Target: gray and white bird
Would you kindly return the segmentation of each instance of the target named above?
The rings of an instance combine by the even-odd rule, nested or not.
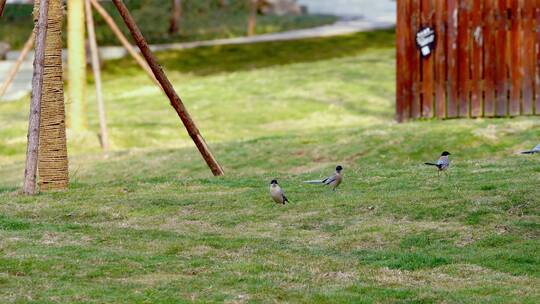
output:
[[[338,165],[334,174],[324,179],[320,180],[305,181],[304,183],[313,184],[323,184],[331,187],[334,192],[338,186],[342,183],[343,179],[342,173],[341,172],[344,168],[340,165]]]
[[[284,205],[289,202],[282,189],[279,185],[277,181],[275,179],[271,181],[270,186],[270,194],[273,200],[278,204],[282,204]]]
[[[536,154],[536,153],[540,154],[540,145],[539,143],[536,147],[529,151],[520,152],[522,153],[520,154]]]
[[[439,174],[449,168],[450,164],[449,156],[452,154],[448,153],[450,152],[444,151],[441,155],[437,162],[435,163],[426,162],[425,165],[433,166],[437,167],[438,171]]]

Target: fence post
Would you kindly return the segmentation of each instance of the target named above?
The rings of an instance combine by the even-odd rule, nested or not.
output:
[[[484,53],[484,116],[489,117],[495,116],[495,103],[496,95],[495,93],[496,89],[495,85],[496,67],[496,50],[495,46],[496,40],[496,31],[497,25],[495,22],[495,18],[496,0],[484,0],[483,16],[484,24],[484,32],[483,36],[485,48]]]
[[[446,77],[447,55],[446,40],[447,26],[446,28],[447,13],[445,4],[446,0],[435,0],[435,6],[436,16],[435,29],[437,34],[437,38],[435,54],[435,94],[436,98],[435,107],[435,113],[438,118],[446,118]]]
[[[457,24],[459,13],[458,4],[458,0],[448,0],[447,3],[447,82],[448,97],[447,108],[447,118],[453,118],[458,116],[458,83],[459,79],[458,72],[458,22]]]
[[[471,117],[479,117],[483,116],[483,109],[482,105],[483,97],[482,85],[483,75],[483,45],[484,41],[482,27],[482,1],[478,0],[473,0],[470,20],[471,42],[472,51],[471,54],[471,63],[470,67],[471,73],[471,98],[470,113]]]
[[[397,43],[397,50],[396,59],[397,57],[396,74],[397,85],[396,94],[396,118],[399,123],[410,118],[410,108],[412,101],[412,83],[411,72],[415,67],[411,65],[411,60],[414,55],[414,49],[410,46],[412,45],[411,24],[411,6],[409,0],[397,0],[397,5],[398,15],[396,31]]]
[[[428,57],[421,59],[422,71],[422,110],[421,115],[425,118],[433,118],[433,110],[434,100],[433,96],[434,80],[434,56],[433,54]],[[432,27],[434,18],[435,12],[432,0],[422,0],[421,7],[421,23],[422,27]]]

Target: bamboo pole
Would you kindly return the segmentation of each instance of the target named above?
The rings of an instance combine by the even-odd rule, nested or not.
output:
[[[118,27],[113,19],[107,12],[98,2],[97,0],[90,0],[92,5],[105,21],[108,25],[117,38],[128,52],[146,73],[157,85],[161,87],[159,83],[155,77],[151,69],[145,61],[139,54],[126,38]]]
[[[7,0],[0,0],[0,17],[2,17],[5,7],[6,3]]]
[[[92,13],[92,9],[90,0],[85,0],[85,8],[88,37],[90,48],[92,69],[93,71],[98,109],[100,128],[100,140],[101,146],[105,154],[107,154],[109,147],[109,140],[107,126],[106,114],[102,91],[102,86],[100,66],[98,49],[95,32],[95,28]]]
[[[192,139],[209,167],[215,176],[225,175],[223,170],[211,152],[195,123],[192,119],[182,101],[155,58],[146,41],[122,0],[112,0],[115,5],[132,35],[134,40],[138,46],[146,60],[170,101],[171,105],[176,111],[185,126],[188,133]]]
[[[33,46],[35,39],[35,34],[33,31],[30,36],[26,42],[19,56],[13,66],[9,71],[5,80],[0,86],[0,98],[5,94],[10,87],[26,57],[27,57]]]
[[[45,47],[48,22],[48,8],[49,4],[48,0],[41,0],[39,10],[39,15],[36,28],[37,34],[34,63],[34,67],[32,83],[32,92],[30,108],[28,135],[28,140],[23,189],[23,193],[27,195],[32,195],[36,194],[36,177],[38,162],[38,156],[41,110],[41,101],[43,90],[44,69],[45,57]]]
[[[85,40],[85,25],[84,0],[67,0],[67,25],[66,29],[67,39],[67,86],[68,108],[69,112],[68,119],[68,126],[75,134],[87,130],[87,109],[86,92],[87,80],[86,65],[87,67]]]

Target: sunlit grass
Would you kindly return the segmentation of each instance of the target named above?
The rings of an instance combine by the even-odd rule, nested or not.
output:
[[[95,133],[98,129],[94,108],[90,108],[90,130],[83,137],[69,133],[72,183],[68,192],[46,193],[33,198],[16,195],[21,182],[27,109],[24,103],[0,104],[0,186],[0,302],[99,302],[168,303],[172,302],[433,303],[534,303],[540,302],[540,210],[539,205],[540,159],[515,154],[540,142],[540,121],[535,116],[512,119],[394,122],[394,51],[391,45],[367,44],[353,52],[347,45],[365,36],[361,34],[347,38],[273,45],[276,53],[297,47],[297,61],[266,62],[252,50],[265,45],[236,47],[234,52],[205,49],[188,51],[193,56],[214,53],[225,62],[239,61],[237,52],[245,52],[245,62],[236,70],[202,61],[183,68],[184,52],[159,54],[175,85],[226,172],[225,178],[212,177],[164,97],[143,75],[134,75],[132,63],[123,61],[128,77],[109,67],[105,85],[113,151],[108,159],[101,158]],[[301,182],[329,174],[338,162],[345,167],[345,183],[335,192]],[[453,165],[448,175],[441,176],[421,163],[434,160],[444,149],[452,152]],[[267,184],[277,177],[292,203],[276,207],[267,196]],[[300,54],[313,53],[302,60]]]

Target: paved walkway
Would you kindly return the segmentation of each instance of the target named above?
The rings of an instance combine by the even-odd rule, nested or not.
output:
[[[156,45],[151,46],[152,50],[156,51],[188,49],[207,46],[245,44],[274,41],[283,41],[307,38],[324,37],[348,34],[382,28],[394,27],[396,18],[395,1],[391,0],[380,0],[376,1],[370,0],[333,0],[331,6],[328,0],[298,0],[300,4],[307,6],[310,13],[332,14],[340,16],[341,20],[331,25],[324,26],[308,29],[261,35],[256,36],[193,42]],[[1,100],[13,100],[25,95],[31,90],[32,64],[32,54],[23,65],[12,86]],[[101,47],[100,54],[102,59],[114,59],[126,56],[127,52],[121,47]],[[15,51],[8,54],[8,60],[0,63],[0,84],[4,79],[6,73],[20,53]]]
[[[297,0],[298,3],[307,7],[309,13],[316,14],[329,14],[344,17],[354,17],[363,16],[368,19],[379,22],[389,22],[394,23],[396,19],[396,0]]]

